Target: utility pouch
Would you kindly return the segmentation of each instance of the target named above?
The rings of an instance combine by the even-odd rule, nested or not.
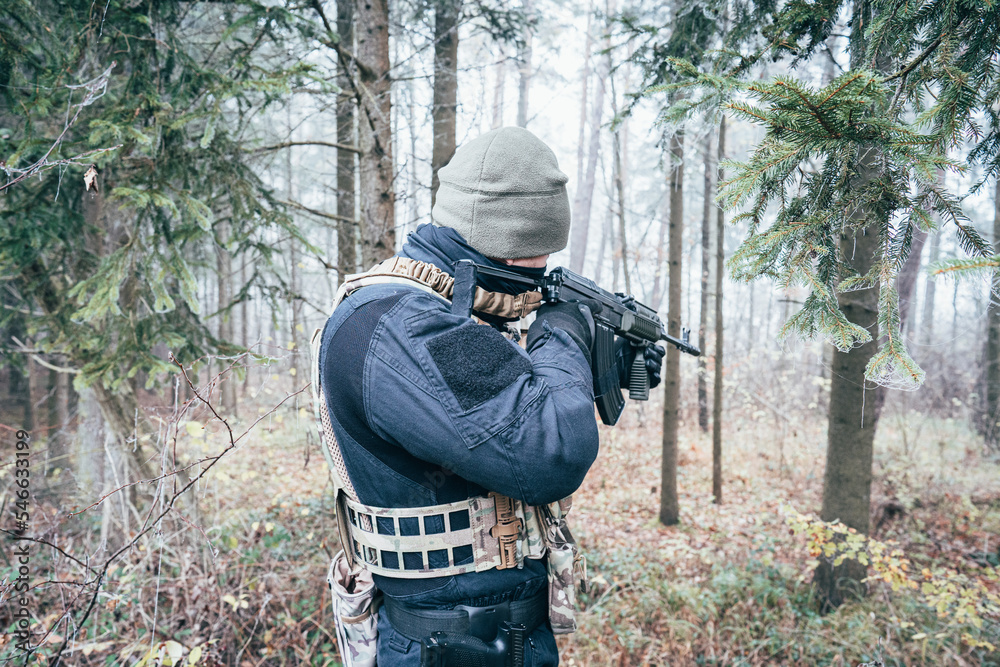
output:
[[[328,576],[328,582],[332,592],[334,615],[340,653],[345,667],[376,667],[377,633],[377,607],[381,600],[375,587],[370,573],[365,570],[352,572],[344,551],[340,550],[331,564]]]
[[[577,628],[575,619],[577,582],[576,571],[577,564],[584,561],[578,554],[577,547],[564,518],[569,509],[571,500],[567,498],[560,502],[540,507],[545,521],[545,539],[548,549],[547,564],[549,603],[549,620],[554,634],[566,634],[574,632]],[[586,579],[583,575],[581,583]]]
[[[549,620],[554,634],[566,634],[574,632],[577,627],[575,619],[576,601],[576,585],[574,569],[576,557],[576,548],[574,543],[566,543],[558,546],[550,546],[547,559],[548,582],[549,592]]]

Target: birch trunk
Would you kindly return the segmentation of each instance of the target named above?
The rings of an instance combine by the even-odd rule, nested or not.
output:
[[[715,306],[715,342],[713,396],[713,494],[715,503],[721,504],[723,496],[722,426],[723,352],[723,297],[725,218],[724,211],[719,206],[716,216],[716,245]],[[720,121],[717,155],[717,177],[716,184],[723,182],[724,178],[722,163],[725,157],[726,120],[724,115]]]

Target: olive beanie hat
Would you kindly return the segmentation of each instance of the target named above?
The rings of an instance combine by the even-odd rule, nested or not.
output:
[[[456,229],[474,249],[491,258],[506,259],[528,258],[553,253],[566,248],[570,223],[570,208],[566,188],[567,176],[559,170],[555,153],[531,132],[519,127],[504,127],[484,134],[460,147],[450,162],[438,172],[440,183],[432,213],[435,224]]]

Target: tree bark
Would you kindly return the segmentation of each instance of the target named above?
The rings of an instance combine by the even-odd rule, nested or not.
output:
[[[908,257],[897,277],[897,288],[899,303],[900,324],[899,328],[901,335],[905,335],[911,316],[913,296],[917,278],[920,272],[922,252],[928,233],[918,229],[914,232]],[[889,389],[883,386],[877,386],[875,390],[875,398],[874,405],[876,422],[880,417],[885,404]]]
[[[615,164],[615,184],[617,195],[617,211],[619,226],[619,244],[623,273],[625,294],[632,294],[628,263],[627,235],[626,230],[624,186],[620,129],[613,132],[612,139]]]
[[[523,45],[520,49],[518,54],[519,74],[517,125],[523,128],[527,126],[528,121],[529,99],[530,84],[532,76],[532,61],[533,51],[532,46],[533,36],[532,31],[529,27],[525,32]],[[530,16],[534,8],[534,0],[524,0],[523,8],[526,15]]]
[[[612,208],[612,203],[610,200],[605,211],[605,220],[601,227],[601,237],[594,274],[595,283],[601,284],[604,262],[609,236],[611,236],[611,229],[613,213]]]
[[[661,218],[657,237],[656,262],[650,304],[653,310],[659,312],[662,300],[662,288],[663,280],[662,269],[665,258],[670,219],[670,202],[669,191],[667,199]],[[666,158],[666,169],[672,173],[669,149]],[[668,178],[668,192],[670,187]]]
[[[130,453],[128,460],[129,466],[138,472],[141,478],[148,479],[153,477],[153,470],[149,462],[144,456],[142,448],[135,445],[142,441],[143,436],[154,434],[152,428],[139,406],[137,398],[128,383],[123,383],[113,392],[97,381],[92,388],[104,422],[104,426],[119,447]],[[134,498],[136,486],[131,486],[130,495]]]
[[[662,447],[660,521],[666,525],[676,525],[679,520],[679,509],[677,489],[677,445],[679,422],[680,373],[679,369],[680,351],[673,346],[667,346],[664,380],[664,403]],[[680,337],[682,285],[683,193],[683,131],[678,131],[670,139],[671,166],[669,179],[670,201],[669,243],[668,334],[675,337]]]
[[[878,305],[879,287],[873,287],[838,294],[838,303],[849,321],[867,329],[871,334],[870,341],[846,353],[834,349],[830,396],[828,436],[821,516],[824,521],[839,521],[863,534],[869,531],[870,501],[874,436],[877,420],[873,392],[864,377],[865,370],[878,345]],[[814,581],[822,608],[827,611],[864,592],[864,579],[867,567],[854,560],[846,560],[835,568],[829,559],[822,559],[814,574]],[[876,222],[871,222],[861,229],[841,232],[840,249],[843,260],[862,276],[869,272],[879,247],[879,236]],[[864,52],[863,35],[871,18],[871,5],[865,0],[859,0],[854,7],[851,41],[852,68],[861,65]],[[858,150],[857,174],[850,186],[855,191],[861,190],[879,174],[877,153],[862,145]],[[853,215],[855,221],[864,221],[868,212],[860,208]]]
[[[389,20],[387,0],[365,0],[356,6],[358,76],[360,123],[359,137],[360,157],[360,194],[362,259],[365,269],[393,255],[395,251],[394,207],[395,202],[391,120],[391,88],[389,46]]]
[[[356,181],[355,175],[356,157],[354,152],[337,149],[337,193],[336,212],[338,217],[337,226],[337,266],[339,282],[343,282],[345,276],[358,271],[357,252],[357,224],[351,221],[356,220],[355,203]],[[337,98],[336,117],[337,142],[346,145],[358,145],[355,124],[355,101],[350,93],[353,71],[342,66],[338,74],[337,82],[342,91]],[[337,28],[342,44],[350,51],[354,51],[354,0],[337,0]]]
[[[289,239],[289,274],[290,292],[288,300],[291,312],[289,338],[291,345],[291,372],[294,378],[302,378],[301,357],[303,348],[300,333],[305,330],[302,321],[302,302],[299,276],[297,239],[293,235]],[[286,153],[286,194],[289,201],[295,201],[293,181],[292,150],[288,149]],[[293,124],[288,106],[287,127],[290,139],[293,132]],[[225,387],[225,378],[221,378]],[[292,223],[296,222],[293,214]]]
[[[581,88],[579,122],[577,149],[576,178],[577,192],[583,180],[584,170],[584,162],[586,158],[586,133],[589,83],[591,71],[592,31],[592,22],[593,0],[589,0],[587,13],[586,36],[584,50],[584,60],[581,72]]]
[[[89,499],[103,487],[105,457],[103,443],[104,436],[103,431],[104,425],[96,395],[92,388],[84,388],[80,394],[78,405],[79,423],[73,445],[74,452],[73,463],[77,486],[81,493],[82,499]]]
[[[495,66],[495,76],[493,102],[491,124],[491,129],[497,129],[503,126],[504,87],[505,83],[506,65],[506,57],[501,46],[499,59]]]
[[[711,256],[711,217],[713,192],[712,183],[713,167],[711,157],[711,132],[706,136],[704,148],[704,177],[703,216],[701,234],[701,283],[699,328],[698,335],[698,344],[704,347],[707,332],[709,299],[709,287]],[[698,422],[702,432],[707,433],[709,428],[708,389],[707,391],[707,353],[698,358],[698,378],[697,387],[698,409]]]
[[[988,448],[993,452],[1000,450],[1000,307],[996,291],[1000,289],[1000,272],[995,272],[992,278],[987,317],[987,338],[985,348],[985,408],[980,428]],[[1000,179],[996,180],[994,198],[993,240],[996,253],[1000,248]]]
[[[432,117],[433,133],[431,198],[433,207],[439,185],[438,170],[449,162],[454,154],[456,147],[457,75],[459,37],[457,28],[462,6],[462,0],[438,0],[435,5],[434,75]]]
[[[923,248],[929,233],[918,229],[914,232],[908,257],[897,277],[897,288],[899,296],[900,324],[900,330],[904,331],[911,316],[913,308],[913,298],[916,282],[920,272]]]
[[[920,345],[930,345],[934,338],[934,327],[935,295],[936,283],[933,277],[927,275],[924,282],[924,297],[921,318]],[[928,261],[929,265],[937,262],[940,256],[940,232],[931,235]]]
[[[217,307],[220,312],[218,332],[220,340],[232,344],[233,334],[232,312],[221,312],[229,306],[232,296],[231,282],[232,278],[232,258],[226,246],[229,241],[230,232],[228,220],[224,219],[217,223],[218,247],[216,248],[217,258],[217,280],[218,284],[217,295]],[[229,415],[236,415],[236,374],[226,373],[220,376],[221,399],[223,411]],[[222,374],[229,365],[229,361],[221,358],[219,370]]]
[[[723,287],[724,265],[724,229],[725,215],[723,209],[719,206],[716,217],[716,264],[715,287],[715,338],[713,400],[713,494],[715,503],[721,504],[723,495],[722,433],[723,345]],[[724,115],[720,121],[717,155],[717,184],[722,182],[724,177],[722,164],[725,154],[726,120]]]
[[[55,470],[64,470],[69,468],[70,440],[69,436],[70,416],[70,394],[72,390],[69,373],[55,373],[54,417],[51,434],[49,459],[50,463],[47,474],[54,473]]]
[[[586,141],[586,133],[592,41],[591,22],[593,7],[593,0],[591,0],[588,12],[587,35],[585,49],[585,58],[581,84],[580,129],[578,139],[577,166],[577,189],[574,198],[572,216],[573,223],[570,242],[570,270],[582,274],[585,259],[590,223],[590,215],[600,138],[600,125],[603,106],[604,84],[602,78],[599,74],[596,86],[600,92],[595,94],[594,107],[592,114],[591,134],[589,146]],[[607,56],[603,62],[611,56]]]
[[[243,350],[249,349],[249,333],[248,329],[249,325],[248,319],[249,299],[244,299],[240,305],[240,345]],[[240,284],[242,290],[247,284],[247,253],[244,252],[240,268]],[[244,375],[240,391],[241,397],[246,398],[250,380],[251,368],[248,364]]]

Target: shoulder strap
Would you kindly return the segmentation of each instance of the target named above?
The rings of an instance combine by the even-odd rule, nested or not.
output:
[[[422,287],[450,301],[453,295],[454,278],[432,264],[404,257],[394,256],[380,263],[365,273],[348,276],[341,289],[347,293],[364,286],[392,282],[405,282]],[[516,295],[492,292],[477,287],[472,310],[509,319],[519,319],[536,310],[541,305],[542,293],[535,291],[524,292]]]

